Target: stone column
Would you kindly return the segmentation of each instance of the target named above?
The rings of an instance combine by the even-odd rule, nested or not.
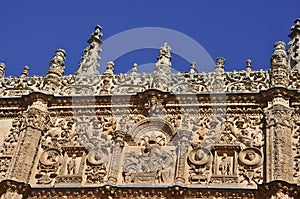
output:
[[[36,157],[41,136],[46,127],[49,122],[49,117],[47,109],[47,104],[41,100],[37,100],[24,112],[22,121],[22,125],[19,139],[14,156],[13,157],[11,167],[9,170],[9,178],[13,179],[17,181],[28,183],[29,179],[34,163]]]
[[[292,130],[293,126],[292,121],[292,115],[293,109],[289,107],[289,101],[284,99],[283,97],[277,96],[269,103],[269,107],[265,109],[266,123],[266,181],[269,182],[275,180],[281,180],[292,183],[293,181],[293,168],[292,145]]]
[[[185,183],[185,169],[187,157],[188,147],[190,146],[192,133],[190,131],[182,130],[177,133],[177,140],[176,140],[178,145],[177,152],[178,156],[177,157],[177,161],[175,179],[175,183]]]
[[[125,139],[125,133],[120,131],[116,131],[113,133],[114,145],[113,147],[112,145],[112,156],[109,169],[108,183],[112,183],[114,184],[118,182],[118,177],[120,173],[122,159],[123,155],[123,151],[125,144],[124,137]]]

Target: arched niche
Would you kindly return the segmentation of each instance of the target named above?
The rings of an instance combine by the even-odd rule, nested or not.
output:
[[[161,133],[166,139],[166,143],[169,143],[174,135],[175,133],[175,129],[169,123],[162,119],[158,118],[148,118],[141,121],[134,125],[132,129],[129,132],[129,134],[132,138],[135,143],[138,144],[139,140],[145,135],[147,134],[151,134],[152,131],[154,135],[156,133]]]

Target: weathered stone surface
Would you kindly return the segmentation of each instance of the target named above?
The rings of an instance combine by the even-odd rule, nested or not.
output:
[[[224,57],[217,58],[215,71],[210,73],[196,71],[195,63],[191,64],[189,73],[171,73],[172,62],[171,47],[166,43],[161,47],[153,73],[138,74],[138,65],[134,64],[131,74],[114,74],[115,65],[113,61],[108,62],[104,74],[97,72],[102,33],[100,25],[95,27],[76,74],[64,76],[66,54],[64,50],[58,49],[50,62],[50,67],[45,77],[29,76],[27,66],[20,77],[4,77],[5,64],[0,64],[0,168],[0,199],[67,198],[274,198],[299,198],[300,182],[300,96],[299,92],[300,80],[298,53],[299,20],[295,20],[291,35],[290,50],[281,42],[276,42],[271,56],[270,71],[263,70],[253,71],[251,60],[246,60],[246,70],[226,72]]]

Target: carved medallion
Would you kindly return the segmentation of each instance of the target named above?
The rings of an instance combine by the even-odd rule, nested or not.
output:
[[[194,148],[190,153],[188,157],[189,160],[192,164],[200,166],[205,165],[211,162],[212,158],[212,155],[208,149],[204,148]]]
[[[40,161],[40,163],[44,165],[49,166],[59,163],[61,163],[62,159],[60,152],[56,149],[49,149],[45,151],[41,154]]]
[[[87,157],[87,161],[91,164],[94,165],[98,165],[106,163],[108,159],[108,153],[107,149],[103,148],[97,148],[99,149],[95,149],[91,151],[90,151]]]
[[[263,159],[263,155],[259,149],[255,148],[245,148],[247,149],[243,149],[239,154],[239,160],[241,164],[247,167],[257,168],[258,167],[262,164]]]

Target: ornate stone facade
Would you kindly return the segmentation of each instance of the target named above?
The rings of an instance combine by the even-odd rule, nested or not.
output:
[[[171,47],[166,43],[161,47],[153,73],[138,74],[138,64],[133,65],[132,74],[114,74],[115,65],[113,61],[108,62],[104,74],[98,72],[101,47],[102,28],[97,26],[88,41],[89,45],[86,49],[75,75],[64,75],[66,52],[62,49],[56,50],[45,77],[35,76],[28,76],[29,67],[25,67],[21,77],[5,77],[5,64],[0,63],[0,199],[69,198],[215,198],[300,198],[300,83],[299,50],[300,20],[296,19],[293,27],[288,50],[284,42],[276,42],[270,63],[270,71],[264,70],[252,71],[251,60],[246,61],[246,70],[227,72],[224,58],[217,58],[215,72],[197,72],[193,62],[188,73],[171,73],[172,62]]]

